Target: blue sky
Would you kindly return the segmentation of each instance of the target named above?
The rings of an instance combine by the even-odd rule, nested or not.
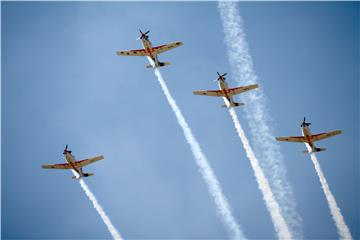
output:
[[[113,2],[109,3],[65,2],[2,2],[2,238],[111,238],[110,234],[76,181],[72,180],[70,171],[42,170],[40,164],[64,162],[61,152],[67,143],[77,158],[81,159],[103,153],[105,160],[85,168],[96,176],[85,179],[123,238],[227,238],[225,230],[216,214],[215,209],[184,137],[152,71],[145,68],[146,58],[116,56],[115,51],[141,48],[141,43],[135,40],[138,36],[138,29],[151,30],[150,37],[154,45],[181,40],[184,46],[159,56],[160,60],[172,62],[170,66],[160,69],[167,84],[215,171],[236,217],[248,238],[275,238],[274,229],[249,164],[228,113],[219,107],[222,103],[221,99],[191,95],[193,90],[216,89],[216,72],[230,72],[219,14],[216,2]],[[317,155],[332,191],[354,238],[359,238],[359,202],[358,129],[359,2],[306,3],[284,2],[275,3],[247,2],[239,4],[255,69],[267,99],[277,135],[298,135],[300,122],[305,115],[312,124],[313,133],[342,128],[343,135],[316,144],[329,150]],[[309,157],[300,152],[306,147],[300,144],[281,143],[281,147],[303,225],[304,238],[338,238],[336,230],[317,176]],[[236,111],[247,133],[250,131],[239,107]],[[230,86],[234,86],[236,81],[230,75],[227,79]]]

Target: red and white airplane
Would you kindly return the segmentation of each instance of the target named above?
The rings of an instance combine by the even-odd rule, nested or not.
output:
[[[82,169],[85,166],[105,158],[102,155],[82,160],[78,161],[76,161],[74,157],[71,153],[73,152],[69,150],[68,151],[68,146],[67,144],[63,152],[68,163],[59,164],[47,165],[42,165],[42,168],[47,169],[71,169],[77,172],[79,176],[78,178],[87,177],[94,175],[93,173],[84,173]],[[74,179],[78,177],[72,176],[73,180]]]
[[[317,141],[337,135],[343,132],[340,130],[336,130],[334,131],[317,134],[312,135],[310,131],[309,126],[312,124],[306,122],[304,116],[304,119],[301,125],[303,136],[299,136],[281,137],[276,137],[276,140],[281,141],[295,142],[304,143],[308,144],[311,148],[311,151],[305,150],[302,152],[307,153],[311,153],[324,151],[327,149],[325,148],[316,148],[313,142]]]
[[[207,90],[193,91],[194,94],[199,95],[222,97],[223,97],[227,100],[229,104],[222,105],[221,107],[235,107],[239,106],[244,105],[244,103],[240,103],[234,102],[232,96],[247,91],[257,88],[258,88],[258,84],[254,84],[246,86],[233,88],[229,88],[225,80],[227,78],[223,77],[228,74],[226,73],[222,75],[221,75],[217,72],[218,76],[217,81],[219,81],[219,86],[220,90]]]
[[[137,39],[141,39],[143,44],[144,49],[133,50],[125,51],[118,51],[116,52],[118,56],[145,56],[150,58],[153,62],[155,66],[154,67],[151,63],[145,67],[149,68],[158,67],[162,67],[170,64],[170,62],[160,62],[158,59],[157,55],[164,52],[180,46],[184,44],[181,42],[173,42],[168,44],[162,45],[155,47],[152,46],[152,44],[149,39],[148,35],[147,34],[151,31],[148,31],[144,33],[140,30],[141,36]]]

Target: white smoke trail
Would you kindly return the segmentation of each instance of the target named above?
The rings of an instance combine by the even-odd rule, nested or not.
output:
[[[284,219],[281,213],[279,205],[275,199],[270,187],[269,183],[263,172],[258,160],[255,155],[245,134],[241,126],[237,116],[233,108],[229,108],[229,112],[231,116],[239,136],[243,144],[246,154],[250,161],[252,167],[255,174],[258,185],[258,187],[261,191],[263,195],[263,199],[265,200],[266,206],[270,214],[276,231],[279,239],[292,239],[292,236]]]
[[[95,196],[91,191],[82,178],[80,178],[79,181],[80,184],[85,193],[91,201],[94,207],[100,216],[107,227],[113,238],[114,239],[119,240],[123,239],[122,238],[119,233],[116,229],[112,224],[109,218],[101,206],[98,202]],[[72,170],[74,175],[78,178],[79,177],[78,173],[73,170]]]
[[[330,190],[329,186],[320,166],[320,165],[315,154],[316,153],[311,153],[310,156],[312,161],[314,165],[322,186],[322,188],[326,197],[331,214],[337,228],[338,233],[341,239],[352,239],[352,237],[348,227],[346,224],[344,219],[341,213],[340,209],[337,205],[335,198]],[[305,144],[307,147],[309,152],[311,152],[311,147],[306,144]]]
[[[214,200],[219,214],[228,232],[231,239],[245,239],[244,235],[241,230],[239,225],[236,221],[231,212],[229,203],[223,193],[219,183],[209,163],[200,146],[187,123],[175,101],[168,89],[165,83],[159,70],[155,68],[155,74],[168,101],[172,109],[176,116],[178,123],[182,129],[187,142],[189,144],[203,178],[207,184],[208,190],[210,194]],[[153,62],[149,59],[150,63]]]
[[[290,228],[294,238],[299,239],[303,238],[302,233],[302,220],[296,210],[296,202],[293,195],[293,191],[288,179],[282,155],[279,147],[274,140],[274,136],[271,121],[267,111],[266,100],[261,88],[240,96],[242,101],[248,106],[244,109],[246,118],[249,124],[255,151],[266,176],[268,177],[270,185],[279,204],[283,215]],[[227,2],[219,2],[218,6],[223,26],[223,30],[225,35],[225,41],[227,48],[227,52],[233,75],[240,85],[258,83],[256,74],[254,73],[252,59],[246,41],[242,18],[238,12],[236,2],[225,1]]]

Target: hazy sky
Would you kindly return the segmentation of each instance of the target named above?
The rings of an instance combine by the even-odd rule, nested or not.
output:
[[[147,59],[139,57],[117,57],[114,51],[142,48],[141,42],[135,40],[139,35],[138,29],[147,30],[154,45],[181,40],[185,45],[160,56],[159,60],[172,62],[160,70],[172,93],[210,162],[230,203],[235,217],[248,238],[275,238],[274,229],[251,168],[227,111],[219,107],[223,103],[221,98],[194,96],[192,90],[217,89],[216,72],[230,72],[221,24],[216,2],[116,2],[106,3],[84,2],[2,2],[2,226],[2,238],[111,238],[110,234],[77,182],[71,179],[71,171],[41,169],[40,164],[64,163],[62,152],[67,143],[78,160],[103,153],[105,160],[84,168],[96,175],[85,180],[124,239],[157,238],[227,238],[226,231],[216,213],[215,208],[184,137],[152,71],[146,68]],[[317,143],[318,147],[326,147],[327,151],[317,154],[332,191],[354,238],[359,238],[359,140],[359,96],[359,2],[328,2],[312,3],[281,2],[273,3],[239,3],[256,74],[267,98],[276,134],[280,136],[300,134],[300,121],[306,116],[314,133],[338,129],[343,130],[343,134]],[[310,158],[301,152],[306,148],[303,144],[280,143],[299,213],[303,220],[304,238],[339,238],[317,176]],[[249,130],[241,107],[237,111],[247,134]],[[228,74],[228,84],[234,87],[236,81]]]

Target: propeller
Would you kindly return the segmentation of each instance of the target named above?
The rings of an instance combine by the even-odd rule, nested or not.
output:
[[[312,125],[310,124],[312,123],[306,123],[306,119],[305,116],[301,125],[301,127],[308,126]]]
[[[68,150],[68,145],[66,145],[65,150],[64,148],[63,154],[70,153],[73,151]]]
[[[135,40],[139,40],[143,38],[143,37],[147,38],[148,37],[147,34],[151,31],[149,30],[144,33],[139,29],[139,31],[141,34],[141,36]]]
[[[143,33],[140,31],[142,34],[146,35],[151,31],[149,30],[147,31],[144,33]]]
[[[218,78],[214,81],[219,81],[221,79],[225,79],[225,77],[223,77],[227,75],[227,73],[225,73],[221,75],[219,74],[221,73],[217,72],[218,76]]]

